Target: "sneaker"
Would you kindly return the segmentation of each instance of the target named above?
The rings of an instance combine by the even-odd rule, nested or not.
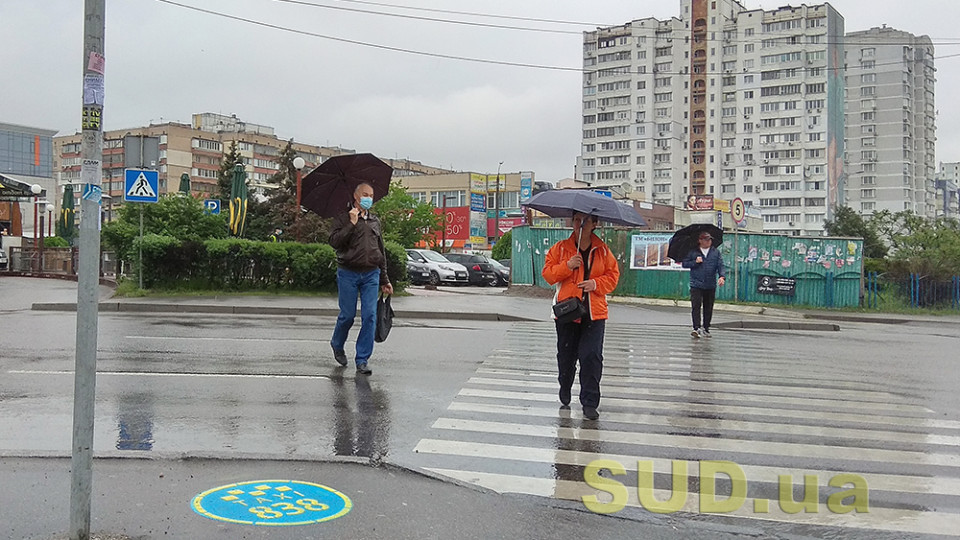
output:
[[[591,420],[597,420],[599,417],[599,413],[597,409],[598,408],[585,406],[583,408],[583,414],[586,419]]]
[[[335,349],[333,351],[334,357],[336,361],[341,367],[345,367],[347,365],[348,361],[344,351],[342,350],[339,351]]]
[[[365,363],[357,365],[356,371],[358,375],[370,375],[372,374],[372,370],[368,367],[366,363]]]
[[[700,332],[702,337],[711,337],[711,335],[708,329],[707,328],[703,328]]]
[[[561,403],[564,407],[568,407],[571,401],[571,389],[567,388],[568,389],[561,388],[559,391],[559,398]]]
[[[698,329],[694,329],[691,333],[691,336],[696,339],[699,339],[701,336],[701,334],[699,330]]]

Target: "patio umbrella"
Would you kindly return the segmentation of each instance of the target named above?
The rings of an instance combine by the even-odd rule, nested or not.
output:
[[[75,206],[73,184],[67,184],[64,188],[64,194],[59,217],[56,224],[57,234],[71,244],[75,233]]]
[[[676,231],[669,241],[668,256],[676,262],[681,262],[688,254],[699,246],[698,238],[701,232],[708,232],[713,238],[713,247],[717,247],[723,243],[723,230],[712,224],[705,223],[703,224],[692,224]]]
[[[362,183],[369,183],[374,191],[373,199],[376,201],[388,194],[393,168],[372,154],[363,153],[335,156],[328,159],[302,179],[301,206],[323,217],[333,217],[349,209],[353,203],[356,187]]]
[[[191,190],[190,177],[188,173],[183,173],[180,178],[179,190],[178,191],[183,193],[190,194]]]
[[[246,175],[243,163],[237,163],[234,168],[231,189],[231,197],[229,206],[230,214],[230,221],[229,225],[231,234],[238,237],[242,236],[244,226],[247,207],[247,196]]]
[[[551,217],[572,217],[575,212],[597,216],[601,221],[628,226],[646,226],[646,221],[637,212],[632,205],[628,205],[592,191],[568,189],[543,191],[531,198],[525,205],[546,214]]]

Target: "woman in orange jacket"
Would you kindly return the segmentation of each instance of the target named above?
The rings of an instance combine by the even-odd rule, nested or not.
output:
[[[606,296],[616,288],[620,273],[616,259],[606,244],[593,232],[597,224],[597,217],[575,212],[573,219],[573,232],[569,238],[557,242],[547,253],[542,275],[549,284],[557,286],[555,303],[577,296],[586,307],[587,315],[575,321],[566,323],[556,321],[558,344],[559,397],[563,407],[567,409],[571,400],[571,390],[579,360],[580,402],[583,408],[584,417],[593,421],[599,417],[600,381],[602,374],[602,351],[606,320],[608,315]]]

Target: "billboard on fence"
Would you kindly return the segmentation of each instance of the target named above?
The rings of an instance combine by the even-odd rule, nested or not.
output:
[[[647,269],[651,268],[664,269],[682,269],[678,261],[674,262],[667,255],[669,241],[674,233],[638,233],[631,237],[630,269]]]

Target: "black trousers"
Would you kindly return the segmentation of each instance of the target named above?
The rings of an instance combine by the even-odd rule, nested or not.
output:
[[[605,329],[605,320],[576,322],[556,323],[558,355],[558,380],[561,388],[570,389],[576,376],[578,360],[580,365],[579,379],[580,383],[580,404],[585,407],[598,407],[600,400],[600,382],[602,374],[602,352]]]
[[[692,316],[693,327],[695,330],[701,328],[701,306],[703,311],[702,324],[702,328],[709,329],[712,319],[713,308],[715,301],[716,289],[709,289],[691,288]]]

